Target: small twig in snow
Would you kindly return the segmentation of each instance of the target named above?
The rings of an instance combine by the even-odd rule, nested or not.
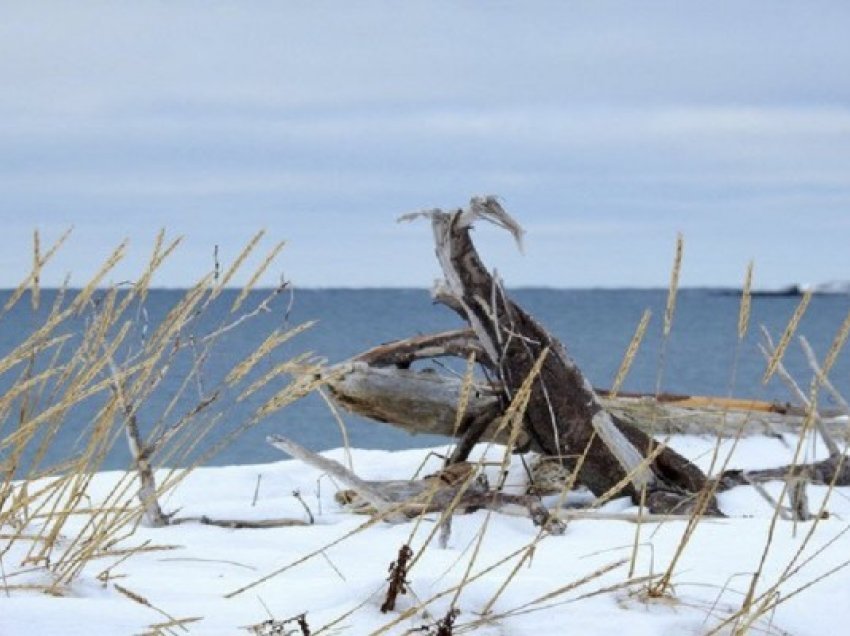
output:
[[[441,525],[438,540],[440,548],[446,549],[451,535],[452,519],[452,515],[446,515]]]
[[[396,560],[390,564],[388,581],[390,582],[385,600],[379,609],[383,614],[394,610],[398,595],[402,595],[407,593],[407,575],[408,565],[413,555],[413,551],[407,544],[403,544],[399,550]]]
[[[311,510],[302,497],[300,491],[296,489],[292,491],[293,497],[302,505],[308,516],[310,526],[311,525],[315,524],[315,520]]]
[[[254,492],[251,507],[255,507],[257,502],[259,493],[261,480],[263,475],[261,473],[257,475],[257,479]]]
[[[346,578],[340,570],[333,562],[323,550],[320,554],[330,566],[344,582],[348,580]]]

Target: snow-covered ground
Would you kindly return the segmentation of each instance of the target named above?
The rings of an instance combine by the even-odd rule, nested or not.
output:
[[[304,613],[312,634],[435,633],[418,629],[443,617],[452,605],[454,586],[466,576],[473,579],[457,596],[455,633],[467,633],[465,624],[476,623],[481,636],[533,634],[673,635],[710,633],[719,622],[738,610],[761,559],[771,526],[773,507],[751,487],[741,487],[720,495],[720,505],[730,518],[702,522],[675,566],[670,595],[650,599],[645,582],[626,585],[634,546],[638,542],[634,578],[666,571],[687,524],[683,520],[637,526],[629,521],[595,520],[570,521],[563,536],[545,536],[491,605],[491,622],[482,622],[481,613],[504,584],[538,533],[528,518],[484,511],[455,517],[446,549],[430,542],[408,574],[409,593],[400,597],[395,612],[379,612],[386,593],[388,569],[402,545],[409,543],[416,559],[434,526],[433,517],[418,525],[380,523],[356,532],[368,518],[343,511],[334,500],[335,485],[301,462],[288,460],[271,464],[197,469],[163,503],[167,510],[179,509],[178,515],[230,519],[308,518],[295,490],[316,517],[313,526],[261,529],[231,529],[191,523],[158,529],[141,527],[122,546],[149,544],[170,548],[137,554],[114,567],[105,582],[97,576],[118,559],[92,561],[63,597],[50,597],[38,592],[13,591],[0,600],[0,635],[157,634],[152,626],[174,618],[200,618],[184,627],[190,634],[240,634],[270,618],[279,621]],[[814,524],[777,521],[757,591],[764,591],[775,583],[792,560],[804,566],[777,589],[779,596],[788,600],[753,624],[751,633],[839,634],[850,625],[850,569],[844,569],[796,595],[792,593],[846,560],[850,549],[848,489],[837,489],[828,503],[829,518],[820,521],[801,555],[796,555]],[[419,450],[393,452],[353,450],[354,470],[367,480],[409,478],[428,452]],[[789,462],[795,439],[742,439],[729,466],[751,468]],[[680,436],[671,444],[706,468],[715,440]],[[120,473],[100,473],[89,490],[94,501],[108,492]],[[18,544],[1,558],[5,577],[17,571],[25,546]],[[45,582],[48,573],[38,570],[14,578],[15,584]],[[524,475],[519,461],[514,457],[509,483],[519,490]],[[258,633],[302,634],[295,622],[272,631],[271,623]],[[627,500],[615,500],[602,507],[603,512],[635,510]],[[227,595],[287,566],[292,566],[232,598]],[[817,509],[826,488],[809,488],[811,508]],[[404,617],[405,610],[437,596],[425,609]],[[477,578],[478,574],[516,550],[519,554]],[[116,584],[151,603],[148,607],[118,590]],[[424,470],[437,470],[440,460],[432,456]],[[487,454],[499,462],[502,449],[490,448]],[[342,449],[325,454],[344,462]],[[484,529],[484,539],[476,552],[476,539]],[[766,486],[776,496],[779,483]],[[177,627],[163,633],[187,633]],[[488,467],[495,481],[498,467]]]

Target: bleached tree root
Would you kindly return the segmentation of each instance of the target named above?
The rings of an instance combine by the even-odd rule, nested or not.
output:
[[[341,464],[305,448],[280,434],[267,437],[268,442],[277,448],[332,477],[350,488],[337,494],[336,500],[351,511],[372,514],[390,523],[401,523],[424,514],[447,512],[467,513],[482,509],[500,511],[521,509],[536,525],[546,527],[549,532],[560,535],[565,527],[541,504],[539,498],[526,495],[512,495],[492,490],[483,475],[474,476],[474,466],[465,463],[453,466],[440,473],[417,480],[368,481],[362,479]]]

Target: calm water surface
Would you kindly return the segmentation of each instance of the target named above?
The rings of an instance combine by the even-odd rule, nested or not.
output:
[[[662,390],[672,392],[742,396],[786,401],[789,396],[777,379],[765,386],[759,382],[765,366],[756,348],[758,324],[765,324],[778,339],[800,299],[775,297],[753,297],[751,328],[742,344],[735,367],[739,297],[710,290],[683,290],[679,293],[672,333],[662,352],[661,327],[666,300],[666,290],[577,290],[519,289],[510,293],[564,343],[595,386],[609,387],[644,309],[652,310],[652,322],[623,390],[653,392],[659,382]],[[309,351],[332,362],[341,361],[373,345],[398,338],[461,326],[458,318],[447,309],[432,304],[427,291],[416,289],[388,290],[301,290],[276,298],[270,309],[224,335],[204,363],[203,381],[193,385],[164,420],[173,422],[262,342],[272,329],[316,319],[319,323],[275,351],[256,371],[257,377],[293,355]],[[315,450],[341,446],[340,428],[320,396],[311,395],[255,425],[209,462],[220,465],[280,460],[283,456],[264,442],[265,435],[277,431]],[[822,357],[850,308],[849,296],[815,296],[798,332],[806,335]],[[209,445],[249,418],[261,403],[286,383],[282,377],[275,385],[243,402],[235,402],[236,395],[224,394],[216,407],[199,419],[198,428],[211,423],[213,430],[203,443]],[[344,414],[352,445],[357,447],[391,449],[439,444],[442,438],[408,435],[390,427]],[[0,356],[4,355],[42,323],[56,292],[42,291],[42,309],[33,312],[27,296],[0,320]],[[143,427],[150,427],[160,419],[184,381],[194,359],[190,346],[177,358],[160,386],[137,415]],[[152,290],[143,308],[136,308],[137,323],[118,359],[140,345],[184,293],[178,290]],[[49,451],[48,464],[77,452],[76,438],[90,423],[102,402],[93,398],[71,409],[64,417],[61,432]],[[231,320],[227,315],[236,293],[228,291],[193,327],[194,335],[202,335]],[[810,376],[797,342],[793,342],[786,358],[787,367],[804,383]],[[843,352],[833,372],[834,384],[850,396],[850,354]],[[129,458],[123,444],[118,443],[103,465],[108,468],[125,467]],[[21,403],[6,413],[1,437],[17,426]],[[4,391],[22,369],[16,368],[0,377],[0,391]],[[91,316],[81,316],[70,323],[70,333],[79,334]],[[245,304],[248,308],[258,303],[268,292],[256,291]],[[11,292],[0,290],[0,305],[5,303]],[[46,407],[49,396],[43,396],[38,408]],[[5,460],[9,449],[0,450],[0,460]]]

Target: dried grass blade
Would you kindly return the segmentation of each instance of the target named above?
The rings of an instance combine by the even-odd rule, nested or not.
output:
[[[652,314],[650,310],[646,309],[643,313],[640,321],[632,338],[616,375],[609,394],[611,398],[615,398],[621,388],[624,381],[627,376],[646,333]]]
[[[677,236],[673,267],[672,267],[666,307],[664,317],[663,336],[666,338],[670,333],[672,326],[675,309],[681,269],[684,246],[684,240],[683,236],[680,232]]]
[[[246,245],[231,266],[227,270],[212,294],[211,300],[216,298],[229,283],[251,253],[265,234],[267,230],[259,230]]]
[[[754,264],[751,260],[748,265],[743,286],[739,311],[738,327],[737,331],[739,340],[743,340],[748,330],[751,312],[752,285]]]
[[[264,260],[251,277],[248,282],[243,288],[231,307],[231,313],[236,312],[242,304],[261,276],[268,268],[281,251],[286,244],[286,241],[280,241],[269,253]]]
[[[15,290],[6,303],[3,308],[3,314],[13,307],[20,299],[33,279],[35,270],[32,270],[29,274],[19,285]],[[38,262],[38,269],[41,269],[52,257],[64,243],[72,231],[73,227],[67,229]]]
[[[812,291],[807,291],[803,296],[787,325],[785,330],[769,361],[765,372],[762,379],[762,383],[766,384],[776,372],[779,365],[782,360],[793,335],[797,329],[802,318],[812,298]]]

